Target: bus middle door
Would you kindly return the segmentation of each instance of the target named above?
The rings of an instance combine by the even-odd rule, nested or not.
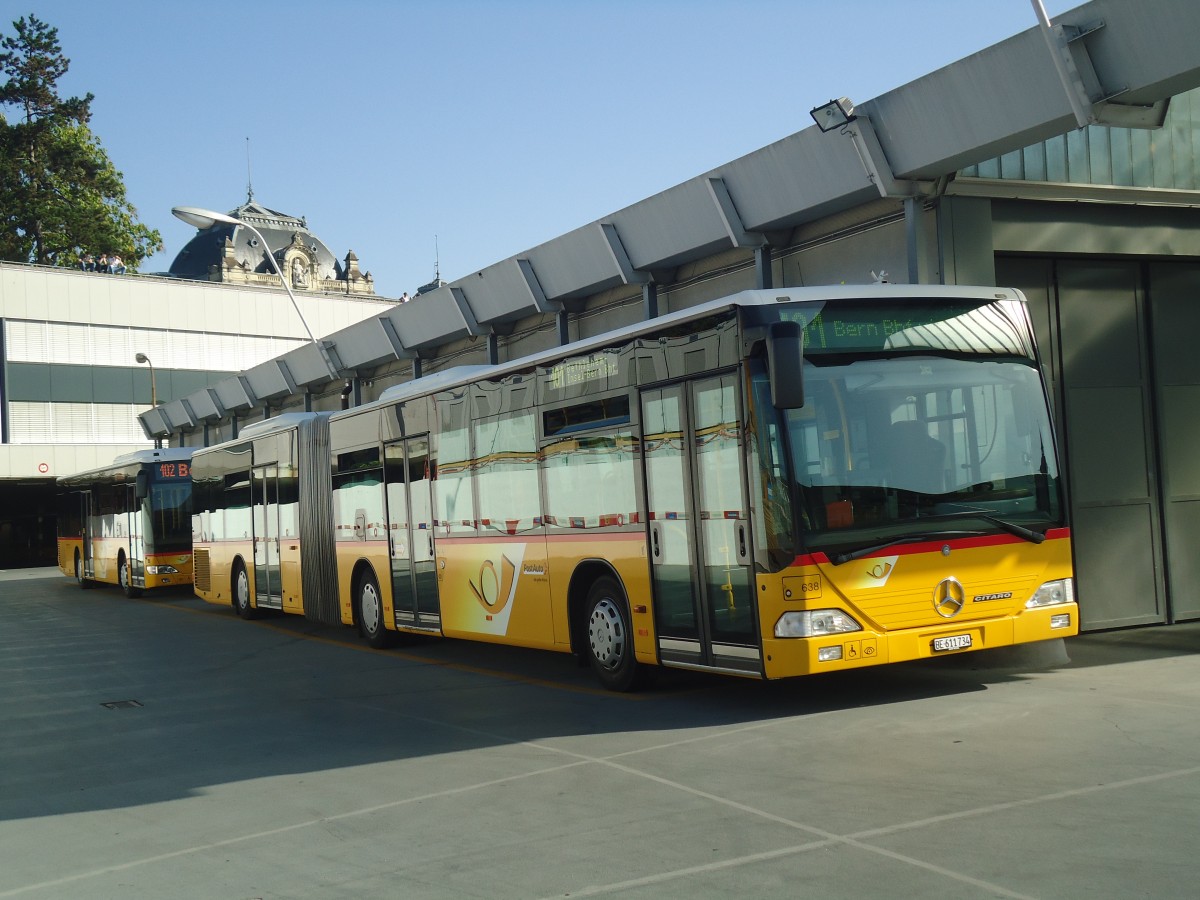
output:
[[[660,658],[664,663],[750,674],[763,671],[753,584],[739,384],[736,372],[644,391],[641,396],[651,570],[655,601],[655,620]]]

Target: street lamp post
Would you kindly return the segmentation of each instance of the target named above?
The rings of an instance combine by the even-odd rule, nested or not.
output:
[[[340,377],[323,343],[315,338],[301,310],[297,300],[286,278],[263,236],[254,226],[247,222],[222,213],[195,207],[174,207],[172,212],[177,218],[201,230],[208,229],[219,223],[244,227],[254,235],[264,249],[269,263],[279,277],[310,340],[318,351],[330,374],[332,380],[336,380]]]
[[[151,403],[152,407],[157,407],[156,383],[154,366],[150,359],[146,354],[140,352],[135,355],[135,361],[139,364],[145,364],[149,366],[151,389]],[[156,448],[161,446],[161,439],[155,439],[155,446]]]
[[[152,362],[146,354],[140,352],[135,355],[136,362],[140,364],[147,364],[149,367],[151,386],[151,404],[153,408],[157,406],[155,371]]]

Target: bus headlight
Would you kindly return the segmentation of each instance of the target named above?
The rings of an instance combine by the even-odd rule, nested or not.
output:
[[[1039,587],[1025,605],[1029,609],[1065,604],[1075,602],[1073,579],[1068,578],[1044,583]]]
[[[774,635],[778,638],[793,638],[814,637],[858,631],[862,631],[862,626],[844,611],[833,609],[820,609],[804,611],[790,611],[783,614],[775,624]]]
[[[174,567],[169,565],[158,565],[156,566],[147,566],[145,571],[149,574],[154,575],[177,574],[178,570]]]

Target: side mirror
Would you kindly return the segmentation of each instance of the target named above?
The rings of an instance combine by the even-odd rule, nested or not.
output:
[[[149,472],[143,469],[137,472],[135,482],[135,490],[137,499],[141,500],[146,498],[149,494]]]
[[[772,403],[777,409],[798,409],[804,406],[803,373],[803,330],[799,323],[792,321],[783,321],[770,324],[766,340]]]

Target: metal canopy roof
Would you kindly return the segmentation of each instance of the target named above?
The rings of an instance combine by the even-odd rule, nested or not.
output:
[[[1200,4],[1194,0],[1094,0],[1059,16],[1046,31],[1040,25],[856,107],[855,137],[808,128],[520,254],[487,267],[326,338],[345,372],[364,370],[466,337],[502,330],[507,322],[561,308],[563,304],[616,286],[647,282],[655,270],[668,269],[732,248],[760,246],[772,234],[889,197],[923,192],[925,182],[952,174],[963,167],[1067,132],[1087,121],[1148,125],[1161,120],[1162,101],[1200,85]],[[215,386],[217,400],[233,413],[302,386],[328,381],[329,375],[307,364],[319,356],[313,347],[286,354],[284,365],[266,364]],[[151,409],[140,417],[149,437],[164,436],[193,417],[175,401],[164,415]],[[211,396],[192,406],[208,413]]]
[[[1043,34],[1035,27],[858,107],[871,117],[895,174],[903,178],[934,178],[988,158],[1044,140],[1077,127],[1067,89],[1061,84]],[[1191,0],[1096,0],[1066,12],[1054,21],[1070,35],[1086,32],[1069,43],[1068,50],[1086,82],[1094,71],[1095,81],[1090,90],[1112,98],[1111,103],[1094,103],[1097,117],[1112,124],[1132,124],[1122,116],[1200,85],[1200,59],[1195,40],[1200,21],[1200,5]]]

